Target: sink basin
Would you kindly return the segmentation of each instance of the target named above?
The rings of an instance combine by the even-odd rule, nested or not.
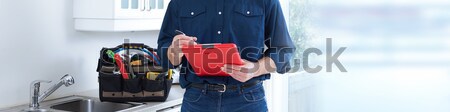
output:
[[[139,106],[134,104],[119,103],[103,102],[97,101],[90,99],[77,99],[79,100],[72,101],[65,103],[54,105],[49,108],[51,108],[57,110],[69,111],[76,112],[110,112],[122,110],[137,106]]]
[[[17,106],[0,109],[0,112],[20,112],[18,111],[25,112],[116,112],[114,111],[124,112],[133,111],[137,109],[143,108],[145,107],[145,103],[130,102],[126,103],[101,102],[98,98],[94,97],[71,95],[73,96],[68,96],[49,100],[41,102],[39,108],[29,108],[28,104],[20,105]]]

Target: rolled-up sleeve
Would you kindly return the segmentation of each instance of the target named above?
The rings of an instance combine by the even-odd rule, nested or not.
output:
[[[179,25],[178,19],[177,16],[177,5],[176,1],[178,0],[171,0],[168,6],[160,31],[158,39],[158,54],[160,57],[161,61],[161,65],[162,65],[164,69],[171,69],[175,67],[170,61],[168,58],[168,53],[167,55],[168,49],[168,48],[171,44],[174,36],[175,36],[175,30],[178,29]]]
[[[290,61],[295,50],[295,47],[289,35],[286,23],[280,4],[278,0],[268,0],[270,1],[266,6],[265,32],[265,45],[269,48],[265,51],[264,55],[271,58],[275,63],[277,72],[282,74],[287,72],[291,69],[290,62]]]

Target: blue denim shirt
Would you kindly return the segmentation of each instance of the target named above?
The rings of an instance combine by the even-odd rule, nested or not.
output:
[[[165,15],[158,39],[158,53],[162,62],[162,66],[166,69],[174,67],[170,62],[167,55],[167,48],[170,46],[174,36],[176,35],[175,30],[183,31],[187,36],[193,36],[198,38],[197,43],[201,44],[212,43],[236,43],[242,59],[255,62],[267,55],[275,62],[278,73],[284,73],[290,70],[290,66],[289,61],[295,49],[294,45],[289,35],[280,4],[278,0],[171,0]],[[242,84],[231,77],[197,77],[184,56],[181,64],[180,83],[183,88],[192,83],[227,84]],[[264,80],[270,78],[270,74],[265,74],[250,80]]]

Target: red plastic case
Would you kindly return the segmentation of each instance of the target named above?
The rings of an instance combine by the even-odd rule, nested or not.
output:
[[[243,65],[243,61],[240,57],[239,53],[235,44],[231,43],[228,43],[224,44],[201,44],[185,46],[182,47],[182,51],[190,64],[195,73],[199,76],[230,76],[230,75],[222,71],[221,68],[224,64],[228,64]]]

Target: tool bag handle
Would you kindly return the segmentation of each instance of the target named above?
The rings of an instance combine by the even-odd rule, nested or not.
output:
[[[160,62],[159,58],[156,54],[152,53],[157,51],[157,49],[149,47],[149,46],[142,43],[124,43],[122,44],[112,48],[103,47],[100,52],[100,56],[99,63],[97,67],[97,72],[100,71],[102,64],[114,65],[113,60],[110,59],[106,53],[106,51],[111,50],[115,53],[119,52],[126,49],[130,49],[141,50],[141,51],[146,53],[152,56],[153,60],[158,62],[158,63]],[[103,63],[100,63],[101,62]]]

